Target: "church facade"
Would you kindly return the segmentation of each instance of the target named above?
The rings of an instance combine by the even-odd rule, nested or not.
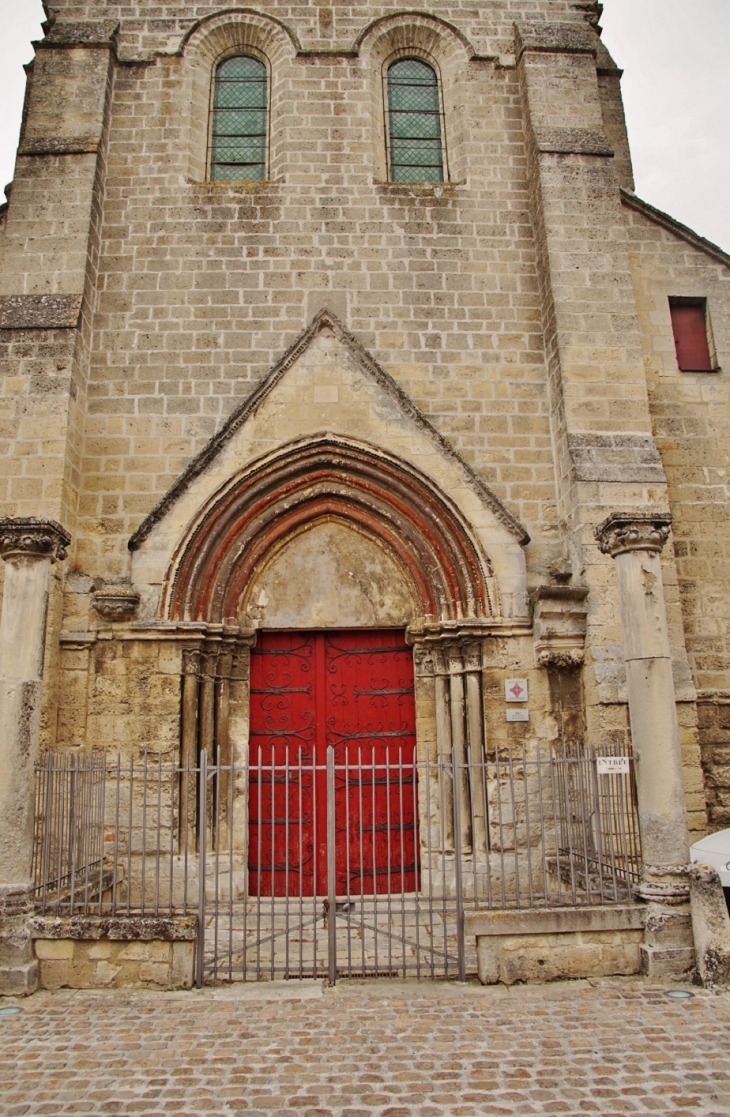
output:
[[[438,0],[417,11],[382,3],[220,5],[213,0],[167,3],[55,0],[32,64],[14,180],[0,218],[0,340],[3,382],[0,552],[5,561],[0,646],[0,888],[4,913],[0,960],[7,991],[32,988],[39,978],[31,931],[35,764],[40,752],[152,755],[196,766],[202,754],[244,766],[249,762],[255,693],[252,658],[282,635],[395,633],[414,663],[414,747],[418,756],[534,755],[537,748],[632,758],[643,854],[635,897],[650,913],[640,959],[648,974],[683,974],[694,960],[688,910],[687,839],[730,825],[730,525],[727,508],[730,444],[730,256],[635,195],[617,68],[600,39],[600,4],[575,0],[493,0],[473,6]]]

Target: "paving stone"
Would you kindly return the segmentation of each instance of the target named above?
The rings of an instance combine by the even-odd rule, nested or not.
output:
[[[725,1039],[730,1021],[730,991],[715,995],[699,989],[686,1002],[668,1001],[665,988],[632,978],[504,989],[470,984],[349,981],[332,988],[264,983],[254,987],[212,988],[188,994],[45,992],[21,1003],[22,1013],[0,1021],[0,1113],[5,1117],[172,1117],[270,1117],[277,1114],[305,1117],[569,1117],[627,1117],[634,1114],[684,1114],[693,1117],[725,1117],[730,1111],[730,1070]]]

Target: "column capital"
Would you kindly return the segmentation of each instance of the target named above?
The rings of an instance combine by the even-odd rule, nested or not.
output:
[[[619,554],[632,551],[661,552],[669,536],[672,519],[671,513],[666,512],[638,513],[618,513],[613,513],[595,528],[594,535],[602,552],[615,558]]]
[[[7,560],[12,557],[20,557],[33,560],[63,561],[67,556],[67,548],[71,541],[71,536],[57,521],[28,517],[0,517],[0,558]]]

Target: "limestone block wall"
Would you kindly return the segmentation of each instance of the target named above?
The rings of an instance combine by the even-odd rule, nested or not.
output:
[[[32,930],[35,953],[39,966],[39,986],[51,990],[62,988],[119,988],[188,989],[192,987],[196,939],[196,921],[194,917],[161,918],[135,917],[131,919],[80,917],[34,918]]]
[[[727,509],[730,459],[730,258],[658,213],[638,208],[628,198],[625,211],[630,240],[631,266],[642,332],[642,342],[654,434],[666,473],[672,514],[679,597],[692,681],[697,690],[708,821],[711,830],[730,823],[730,755],[727,748],[726,713],[730,692],[730,598],[730,526]],[[669,311],[669,297],[706,297],[719,372],[689,373],[678,370]]]
[[[448,0],[434,0],[427,7],[444,20],[456,24],[481,55],[511,51],[514,22],[527,20],[577,20],[582,16],[597,23],[599,5],[593,0],[515,0],[511,4],[500,0],[490,6],[487,12]],[[156,4],[152,13],[146,0],[121,1],[104,3],[104,21],[121,22],[118,38],[120,54],[124,57],[151,57],[155,52],[176,49],[181,35],[188,31],[191,25],[224,10],[220,0],[193,0],[183,5],[170,1]],[[291,3],[287,0],[266,0],[256,6],[256,11],[272,15],[294,27],[297,40],[305,49],[322,50],[352,46],[368,22],[402,11],[405,6],[397,0],[382,0],[378,4],[342,3],[323,5]],[[57,0],[53,7],[63,21],[76,24],[99,20],[99,8],[95,0]]]
[[[360,58],[294,56],[279,60],[272,76],[272,181],[241,186],[190,181],[183,125],[188,56],[157,59],[153,66],[127,66],[117,76],[112,107],[108,175],[90,380],[79,558],[91,574],[124,574],[127,540],[142,518],[216,429],[324,306],[329,306],[524,522],[551,559],[556,553],[554,487],[535,261],[528,216],[523,140],[515,73],[495,60],[471,61],[463,48],[453,79],[460,84],[469,141],[467,180],[436,187],[414,187],[377,182],[371,87],[374,75]],[[122,456],[130,464],[123,472],[114,465]]]
[[[192,985],[194,942],[128,942],[53,940],[36,940],[35,951],[39,966],[39,987],[43,989],[75,988],[80,989],[113,988],[189,989]]]
[[[138,755],[142,751],[168,753],[180,747],[180,700],[183,644],[125,633],[114,636],[109,626],[88,640],[78,639],[69,634],[62,639],[60,655],[61,685],[62,696],[56,729],[56,747],[88,747]]]

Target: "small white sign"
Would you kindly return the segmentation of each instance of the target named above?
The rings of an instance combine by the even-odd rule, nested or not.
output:
[[[507,679],[505,682],[505,698],[506,702],[526,702],[528,699],[528,685],[526,679]]]
[[[597,774],[628,774],[630,771],[630,758],[627,756],[615,756],[611,757],[596,757]]]
[[[525,722],[529,721],[529,713],[528,709],[516,708],[514,709],[506,709],[506,722]]]

